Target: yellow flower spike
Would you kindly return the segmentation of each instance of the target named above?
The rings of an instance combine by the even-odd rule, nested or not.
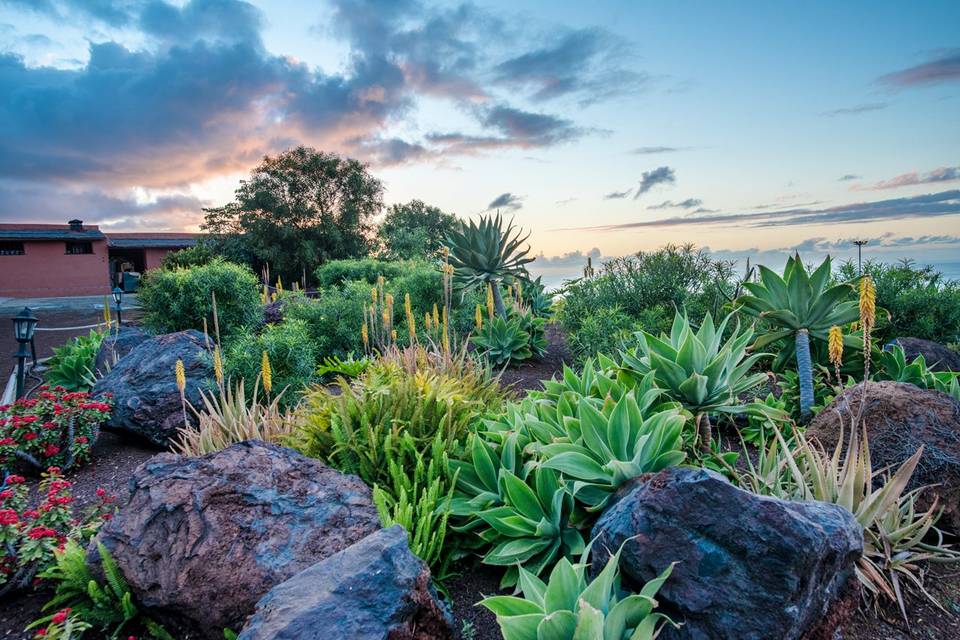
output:
[[[432,312],[433,324],[435,328],[439,328],[440,324],[439,314],[437,305],[435,302],[433,305]]]
[[[222,384],[224,376],[222,356],[220,346],[216,345],[213,351],[213,365],[215,378],[218,383]]]
[[[405,293],[404,306],[405,314],[408,327],[408,332],[411,344],[414,342],[416,335],[415,319],[412,310],[410,295]]]
[[[394,328],[394,330],[391,330],[391,338],[394,343],[396,342],[397,338],[397,332]]]
[[[860,322],[865,331],[874,326],[876,314],[876,294],[874,282],[868,274],[862,278],[860,284],[859,308],[860,310]]]
[[[368,328],[366,322],[363,322],[361,329],[361,333],[362,341],[366,351],[369,347],[369,337]]]
[[[185,367],[182,359],[177,359],[175,366],[176,385],[182,397],[184,395],[186,386],[186,380]]]
[[[495,305],[494,301],[493,288],[491,283],[488,283],[487,286],[486,298],[486,302],[488,317],[491,321],[493,319],[495,310]]]
[[[378,292],[376,287],[371,288],[371,300],[373,304],[377,303],[378,296]]]
[[[837,366],[842,363],[843,349],[843,336],[841,328],[835,325],[829,329],[828,340],[828,349],[830,362]]]
[[[385,307],[383,310],[381,315],[382,321],[385,326],[389,324],[390,320],[390,316],[389,309]]]
[[[428,331],[432,330],[432,325],[431,316],[429,312],[425,312],[424,317],[426,331],[427,329]]]
[[[477,331],[481,331],[483,327],[483,321],[482,308],[480,304],[478,303],[475,310],[475,327]]]
[[[268,353],[265,349],[262,353],[261,370],[262,381],[264,390],[268,393],[270,393],[272,389],[272,371]]]
[[[386,297],[386,306],[392,308],[394,305],[394,298],[392,294],[388,293],[387,293],[385,297]]]

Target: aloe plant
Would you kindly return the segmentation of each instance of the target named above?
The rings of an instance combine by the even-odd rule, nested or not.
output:
[[[656,337],[644,331],[637,333],[638,347],[621,353],[623,371],[633,376],[653,373],[657,385],[663,389],[670,398],[680,403],[695,416],[700,447],[709,450],[711,435],[709,413],[771,415],[777,412],[761,403],[739,404],[738,396],[753,389],[766,380],[766,373],[748,374],[752,366],[768,354],[758,353],[746,356],[747,347],[753,336],[752,326],[742,330],[738,323],[727,340],[722,339],[732,314],[726,317],[719,325],[715,325],[711,314],[707,314],[698,330],[694,330],[686,316],[677,311],[669,336]]]
[[[734,302],[742,311],[772,324],[776,329],[758,337],[752,348],[756,350],[792,337],[800,382],[801,417],[805,420],[811,416],[814,402],[813,371],[810,344],[810,338],[826,342],[830,327],[846,325],[859,319],[859,310],[852,283],[842,283],[831,286],[831,260],[828,256],[815,271],[808,274],[798,254],[788,260],[782,277],[765,266],[759,266],[760,282],[744,282],[749,294],[741,296]],[[844,345],[858,348],[862,346],[862,339],[849,335],[844,337]],[[789,352],[783,350],[774,362],[775,369],[788,357]]]
[[[530,335],[523,327],[519,318],[505,318],[497,316],[488,322],[471,337],[471,342],[475,345],[486,360],[493,366],[501,366],[526,360],[532,357],[533,353],[530,347]]]
[[[570,483],[569,489],[574,498],[585,504],[588,511],[599,511],[606,505],[613,492],[627,481],[644,473],[652,473],[682,462],[685,458],[682,448],[682,433],[685,420],[676,409],[646,413],[663,392],[654,387],[651,374],[646,377],[638,401],[634,391],[627,392],[617,403],[608,402],[601,412],[588,398],[580,398],[574,415],[564,416],[561,422],[566,437],[528,448],[537,452],[542,459],[542,467],[559,471]]]
[[[516,586],[520,565],[536,576],[560,558],[581,553],[585,544],[580,533],[571,523],[575,507],[573,500],[561,483],[556,471],[523,465],[515,441],[504,444],[499,458],[489,445],[477,438],[472,442],[470,463],[451,463],[451,467],[460,471],[457,483],[457,491],[451,504],[451,515],[464,523],[454,527],[457,532],[473,532],[490,549],[481,559],[485,564],[508,567],[501,582],[502,587]]]
[[[553,568],[546,583],[521,567],[519,571],[519,582],[523,597],[509,596],[495,596],[486,598],[479,603],[495,614],[504,640],[653,640],[664,623],[674,624],[665,615],[653,612],[657,606],[656,594],[670,575],[674,565],[670,565],[656,578],[648,582],[636,594],[621,591],[619,573],[620,550],[611,556],[602,571],[591,582],[587,580],[588,548],[577,565],[563,557]]]
[[[496,313],[500,317],[506,317],[506,311],[500,288],[500,283],[511,283],[519,278],[526,278],[526,265],[535,259],[528,256],[530,247],[520,248],[529,236],[510,222],[505,229],[502,218],[498,212],[495,216],[481,216],[479,223],[465,221],[448,233],[446,239],[449,249],[449,263],[453,267],[456,280],[465,288],[491,285]]]

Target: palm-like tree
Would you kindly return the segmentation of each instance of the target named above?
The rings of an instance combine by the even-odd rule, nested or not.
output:
[[[468,288],[490,284],[492,288],[496,313],[502,318],[507,314],[500,290],[500,283],[510,284],[519,278],[525,278],[527,274],[525,265],[535,259],[527,256],[531,247],[520,248],[529,236],[511,222],[504,229],[502,216],[498,213],[493,216],[481,216],[479,223],[464,222],[447,234],[446,240],[450,250],[449,261],[454,270],[454,275],[461,287]]]
[[[810,344],[810,338],[827,342],[830,326],[841,326],[859,320],[859,309],[852,281],[831,286],[831,260],[828,256],[817,269],[808,274],[797,253],[788,260],[782,277],[765,266],[759,266],[760,282],[743,283],[749,293],[738,298],[735,303],[746,313],[766,321],[776,329],[759,336],[752,346],[754,350],[763,348],[773,343],[793,337],[800,385],[801,419],[809,419],[814,401],[813,372]],[[849,346],[859,347],[855,337],[849,336],[844,338]]]

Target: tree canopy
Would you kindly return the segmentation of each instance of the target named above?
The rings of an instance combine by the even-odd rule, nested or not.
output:
[[[457,219],[453,214],[446,213],[436,207],[428,205],[420,200],[412,200],[408,203],[391,205],[379,228],[378,235],[382,244],[381,250],[386,258],[395,259],[407,259],[434,255],[441,247],[447,234],[456,227]]]

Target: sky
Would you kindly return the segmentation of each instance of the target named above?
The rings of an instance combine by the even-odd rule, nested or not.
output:
[[[419,199],[466,218],[499,209],[529,231],[536,271],[554,279],[579,273],[588,255],[598,260],[675,243],[695,243],[720,257],[779,264],[795,249],[810,262],[828,253],[844,259],[854,255],[852,239],[866,239],[865,256],[887,260],[909,257],[960,278],[960,3],[955,0],[915,2],[561,1],[420,2],[413,0],[244,1],[238,0],[0,0],[0,222],[63,222],[75,216],[114,231],[197,230],[203,207],[228,203],[238,183],[262,157],[301,144],[362,159],[384,184],[387,204]]]

